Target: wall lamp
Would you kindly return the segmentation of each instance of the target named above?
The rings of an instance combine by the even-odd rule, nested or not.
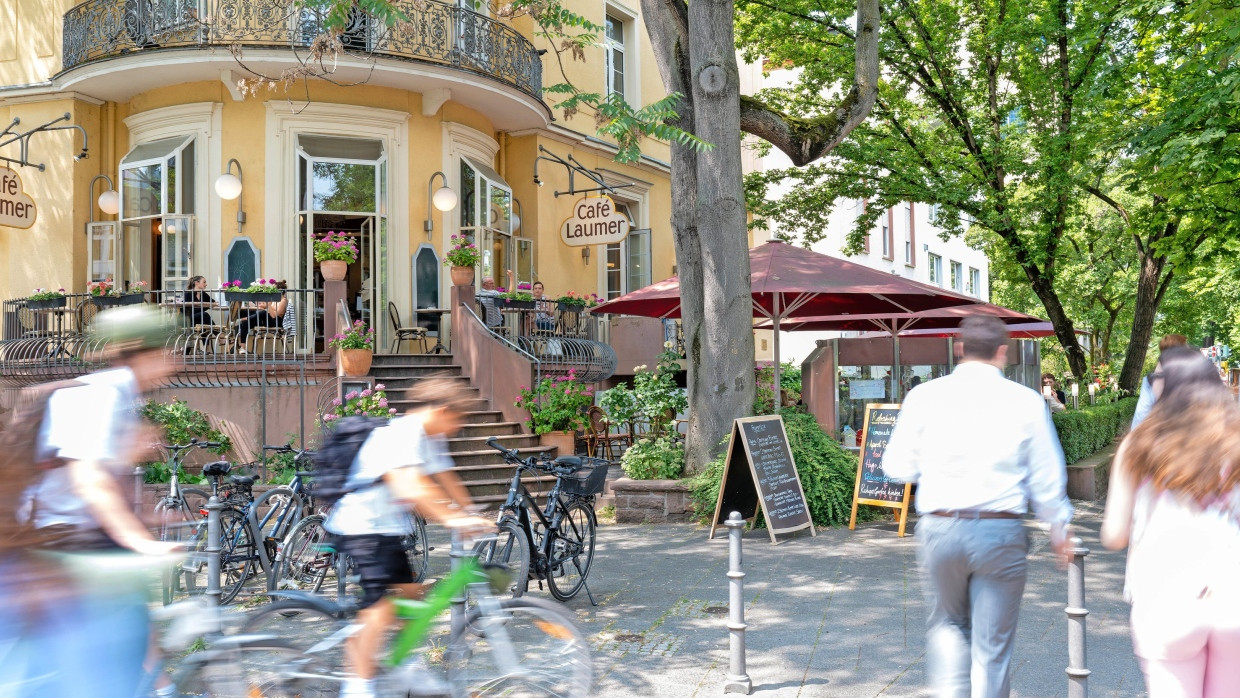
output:
[[[441,212],[447,212],[453,210],[458,204],[458,194],[447,186],[446,175],[440,171],[435,171],[428,181],[427,190],[428,200],[435,209]],[[434,226],[429,205],[428,213],[423,226],[429,240]],[[437,175],[443,183],[441,187],[432,193],[432,186]]]
[[[588,266],[590,257],[590,247],[584,246],[581,250],[581,254],[584,264]]]
[[[511,226],[510,230],[515,235],[520,228],[522,221],[522,215],[523,210],[519,200],[515,196],[512,199],[514,209],[511,216]]]
[[[108,214],[116,214],[119,210],[119,197],[118,192],[114,190],[114,184],[110,177],[103,174],[95,176],[91,181],[89,187],[89,197],[92,202],[96,201],[94,194],[95,183],[101,179],[106,180],[109,188],[99,195],[97,202],[99,209]],[[90,223],[95,222],[94,213],[94,206],[91,206]]]
[[[243,187],[242,176],[243,174],[241,164],[233,157],[227,162],[226,172],[218,177],[214,184],[215,192],[224,200],[238,199],[237,221],[238,225],[238,235],[242,234],[242,228],[246,220],[243,203],[242,193]],[[232,165],[236,165],[237,175],[232,174]]]

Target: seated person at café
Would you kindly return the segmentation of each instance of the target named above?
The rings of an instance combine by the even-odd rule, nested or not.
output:
[[[554,330],[555,324],[553,314],[555,303],[545,298],[545,289],[544,284],[540,281],[535,281],[532,287],[532,294],[534,298],[536,311],[534,317],[535,327],[537,330],[548,331]]]
[[[499,300],[500,293],[493,278],[487,277],[482,280],[480,289],[474,292],[480,306],[485,311],[483,321],[487,327],[497,327],[503,324],[503,318],[500,309],[502,305]],[[510,269],[507,273],[510,286],[512,279],[513,273]]]
[[[202,304],[206,303],[214,305],[216,301],[205,291],[206,285],[206,280],[203,276],[199,275],[191,278],[182,299],[184,303]],[[182,308],[182,312],[186,315],[191,325],[215,325],[208,311],[208,307],[204,305],[194,305]]]
[[[295,304],[288,298],[287,293],[282,293],[279,301],[254,303],[251,308],[242,311],[242,317],[236,323],[238,353],[247,353],[246,343],[252,327],[282,327],[288,333],[293,333],[296,327],[295,312]],[[276,285],[282,292],[288,288],[286,281],[280,281]]]

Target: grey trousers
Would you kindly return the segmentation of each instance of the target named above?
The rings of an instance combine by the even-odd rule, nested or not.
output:
[[[939,698],[1006,698],[1010,693],[1010,664],[1020,603],[1027,576],[1028,536],[1020,519],[955,519],[926,515],[917,520],[916,536],[920,541],[918,556],[929,613],[927,625],[927,675],[933,695]]]

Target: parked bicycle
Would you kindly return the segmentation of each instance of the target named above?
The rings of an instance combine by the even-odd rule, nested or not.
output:
[[[397,626],[381,663],[378,695],[394,696],[417,690],[424,671],[417,668],[418,649],[427,646],[435,619],[449,609],[453,599],[464,595],[471,600],[460,627],[449,635],[444,648],[442,665],[453,697],[517,696],[579,698],[589,695],[593,675],[592,660],[586,640],[565,609],[539,599],[498,599],[493,592],[508,587],[508,571],[501,566],[484,565],[467,557],[460,567],[430,588],[423,601],[396,599]],[[253,612],[239,632],[285,639],[305,651],[284,668],[286,684],[274,684],[283,690],[321,688],[324,682],[341,683],[347,675],[342,672],[344,643],[358,628],[350,620],[357,611],[352,599],[338,604],[305,592],[279,591],[271,595],[284,597]]]
[[[506,564],[514,573],[509,593],[518,598],[527,590],[529,579],[545,580],[552,595],[558,600],[566,601],[585,589],[592,605],[596,604],[586,583],[594,553],[597,522],[594,511],[594,498],[603,490],[607,475],[608,462],[601,459],[564,456],[553,459],[537,454],[521,460],[517,451],[504,448],[494,436],[486,443],[501,453],[505,461],[516,466],[506,500],[500,509],[497,520],[499,531],[498,539],[483,544],[476,552],[481,562]],[[542,510],[521,481],[522,474],[546,471],[557,478]]]
[[[209,496],[208,492],[196,487],[182,487],[180,483],[185,455],[194,448],[209,449],[220,447],[219,443],[193,438],[186,444],[161,445],[171,453],[169,492],[156,503],[154,510],[159,529],[158,536],[160,541],[189,541],[195,536],[199,523],[203,521]],[[179,594],[187,590],[182,583],[179,564],[164,573],[161,585],[164,605],[170,603]]]

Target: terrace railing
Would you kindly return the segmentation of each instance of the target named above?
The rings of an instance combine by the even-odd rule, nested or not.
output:
[[[503,300],[480,297],[478,305],[478,314],[492,333],[515,345],[522,351],[536,358],[544,375],[563,375],[571,368],[578,378],[587,382],[601,381],[614,374],[617,366],[617,356],[607,340],[609,325],[607,319],[594,316],[585,309],[551,303],[532,308],[502,306]],[[494,308],[487,307],[493,302],[497,304]]]

